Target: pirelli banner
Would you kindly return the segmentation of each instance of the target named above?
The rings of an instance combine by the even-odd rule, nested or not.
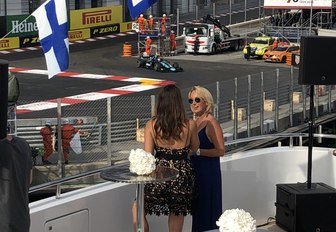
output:
[[[288,9],[331,9],[332,7],[332,0],[264,0],[264,8],[269,8]]]
[[[117,5],[115,6],[105,7],[85,9],[79,10],[74,10],[70,11],[70,30],[76,30],[86,28],[95,28],[108,25],[120,23],[122,22],[122,7],[121,5]]]
[[[14,37],[16,38],[4,38],[0,40],[0,50],[5,50],[19,48],[20,42],[18,37]]]

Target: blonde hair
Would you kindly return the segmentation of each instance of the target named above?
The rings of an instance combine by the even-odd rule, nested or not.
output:
[[[209,90],[203,87],[199,86],[193,86],[189,92],[188,94],[188,98],[192,92],[196,92],[199,97],[204,101],[208,104],[207,105],[205,113],[210,114],[208,113],[213,114],[214,108],[214,103],[212,95]]]

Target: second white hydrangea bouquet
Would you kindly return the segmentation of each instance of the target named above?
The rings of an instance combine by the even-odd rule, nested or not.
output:
[[[156,166],[156,160],[154,156],[150,153],[145,151],[142,149],[135,149],[137,150],[132,149],[129,156],[130,166],[130,172],[134,173],[138,175],[147,175],[151,173],[155,170]]]
[[[219,231],[222,232],[256,232],[256,222],[250,214],[242,209],[233,209],[229,210],[225,210],[224,212],[216,222],[216,225],[219,226]]]

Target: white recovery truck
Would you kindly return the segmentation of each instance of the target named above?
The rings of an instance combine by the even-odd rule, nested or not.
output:
[[[219,20],[208,15],[203,18],[203,23],[195,23],[187,24],[183,29],[183,34],[185,37],[185,50],[187,53],[214,54],[226,50],[234,50],[234,51],[242,49],[244,47],[246,39],[237,35],[231,35],[230,29],[220,24]]]

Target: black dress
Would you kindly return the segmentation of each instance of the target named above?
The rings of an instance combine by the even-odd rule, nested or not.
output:
[[[144,204],[145,214],[166,215],[172,213],[176,215],[183,215],[192,214],[193,208],[193,202],[195,191],[195,177],[193,168],[188,155],[190,150],[189,146],[179,149],[171,149],[159,147],[155,147],[156,152],[155,156],[157,159],[157,165],[175,168],[180,171],[177,178],[173,180],[164,182],[158,182],[145,185],[144,190],[145,195],[144,198]]]

